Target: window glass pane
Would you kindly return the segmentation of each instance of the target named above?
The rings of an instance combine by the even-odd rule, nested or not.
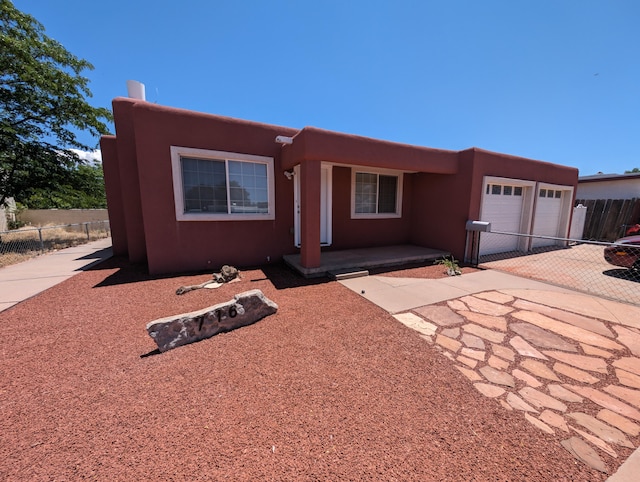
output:
[[[512,191],[513,187],[511,186],[504,186],[503,191],[503,195],[508,195],[508,196],[512,195]]]
[[[208,160],[188,158],[182,158],[181,163],[182,170],[184,205],[184,213],[209,212],[227,212],[226,195],[226,181],[224,167],[224,160]]]
[[[561,198],[562,196],[562,191],[557,190],[556,192],[555,190],[555,198]]]
[[[229,179],[229,189],[231,204],[230,209],[230,213],[268,213],[267,173],[266,164],[243,161],[228,161],[230,174]]]
[[[521,196],[522,194],[522,187],[517,186],[517,187],[514,188],[514,195],[517,196]]]
[[[547,193],[547,197],[549,198],[553,198],[554,196],[554,190],[548,190]]]
[[[489,194],[490,192],[491,185],[489,184],[487,184],[486,189],[486,194]]]
[[[377,183],[377,175],[369,173],[356,173],[355,200],[355,213],[376,213]]]
[[[380,175],[378,178],[378,213],[396,213],[396,198],[398,177],[394,176],[390,176]]]
[[[546,197],[546,189],[540,189],[539,196],[540,197]]]
[[[492,194],[496,195],[500,195],[501,194],[501,190],[502,186],[500,185],[492,185]]]

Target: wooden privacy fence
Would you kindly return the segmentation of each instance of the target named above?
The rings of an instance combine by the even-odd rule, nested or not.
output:
[[[576,206],[580,204],[587,207],[586,218],[584,232],[582,239],[589,240],[613,242],[624,235],[627,226],[640,223],[640,199],[634,198],[632,199],[620,199],[576,200]]]

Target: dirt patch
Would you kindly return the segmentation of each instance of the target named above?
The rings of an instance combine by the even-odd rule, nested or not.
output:
[[[522,480],[604,480],[604,476],[576,462],[559,444],[559,438],[540,432],[519,416],[478,393],[444,356],[382,310],[336,282],[304,280],[281,267],[244,271],[241,282],[175,296],[176,287],[203,282],[208,275],[152,278],[140,268],[117,259],[102,264],[0,314],[1,410],[0,475],[3,480]],[[280,306],[278,313],[244,328],[154,356],[155,345],[145,331],[145,323],[163,316],[191,311],[231,299],[235,293],[257,287]]]

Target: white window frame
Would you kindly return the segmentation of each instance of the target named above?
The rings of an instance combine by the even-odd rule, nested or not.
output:
[[[403,176],[404,172],[395,170],[360,167],[351,167],[351,219],[377,219],[402,218]],[[356,213],[355,209],[356,201],[356,173],[373,174],[391,176],[397,177],[396,202],[396,208],[394,213]]]
[[[171,156],[174,198],[176,217],[177,221],[241,221],[274,220],[275,216],[274,160],[272,157],[227,152],[176,146],[171,146]],[[208,160],[225,161],[225,166],[229,160],[258,163],[266,165],[267,171],[268,199],[268,213],[233,213],[229,214],[219,213],[185,213],[184,206],[184,199],[181,157],[187,157]],[[229,188],[227,183],[227,192]]]

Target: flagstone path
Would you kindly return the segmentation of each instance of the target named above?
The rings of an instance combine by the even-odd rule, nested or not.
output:
[[[457,368],[482,395],[495,399],[507,410],[519,411],[526,420],[543,432],[562,436],[561,445],[579,460],[597,470],[609,472],[608,464],[619,465],[618,453],[621,447],[633,449],[640,445],[640,320],[633,309],[613,317],[586,316],[582,307],[569,311],[547,306],[545,301],[568,295],[536,291],[502,290],[484,292],[394,315],[397,320],[418,332],[453,362]]]

